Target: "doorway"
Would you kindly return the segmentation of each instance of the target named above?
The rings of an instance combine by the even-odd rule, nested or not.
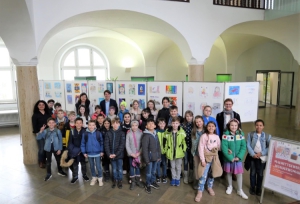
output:
[[[256,73],[256,80],[260,82],[259,89],[259,106],[260,108],[264,108],[270,105],[274,105],[282,107],[291,108],[293,107],[292,103],[293,99],[294,72],[283,72],[279,70],[257,70]]]

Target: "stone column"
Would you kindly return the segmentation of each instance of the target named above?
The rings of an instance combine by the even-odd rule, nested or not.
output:
[[[188,74],[189,79],[188,80],[192,82],[197,82],[204,81],[204,65],[196,65],[192,64],[194,65],[189,65]]]
[[[32,66],[17,66],[16,70],[17,76],[17,84],[18,102],[20,125],[20,133],[22,138],[23,156],[23,160],[24,164],[38,164],[38,149],[36,140],[34,135],[32,125],[31,118],[33,114],[33,109],[35,104],[39,99],[39,90],[36,65]]]
[[[296,80],[294,81],[297,81],[296,85],[297,89],[297,93],[295,97],[296,97],[296,105],[295,109],[296,107],[295,120],[295,129],[300,129],[300,65],[299,67]]]

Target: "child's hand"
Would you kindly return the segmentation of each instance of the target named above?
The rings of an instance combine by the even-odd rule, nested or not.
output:
[[[58,155],[62,154],[61,153],[61,150],[59,150],[55,153]]]
[[[236,157],[234,160],[237,161],[239,161],[239,158]]]
[[[85,156],[83,157],[88,158],[88,155],[86,154],[83,155]]]
[[[101,158],[104,154],[105,153],[100,153]]]
[[[204,161],[205,162],[201,162],[201,164],[204,168],[206,166],[206,162]]]
[[[136,158],[136,154],[133,153],[130,155],[134,158]]]
[[[234,162],[235,160],[235,158],[233,158],[231,162]]]
[[[44,125],[40,128],[40,132],[38,133],[42,133],[46,127],[46,125]]]
[[[140,152],[137,152],[136,155],[136,157],[140,156]]]
[[[232,152],[229,148],[228,150],[228,153],[229,155],[233,153]]]

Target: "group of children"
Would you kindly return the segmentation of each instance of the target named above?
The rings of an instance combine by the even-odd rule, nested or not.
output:
[[[263,132],[264,124],[262,120],[255,121],[256,130],[248,134],[247,143],[243,132],[239,128],[239,121],[235,119],[230,119],[221,139],[217,134],[218,128],[215,119],[209,116],[209,106],[204,107],[204,116],[194,116],[191,111],[187,111],[183,119],[178,113],[178,109],[175,105],[170,107],[169,98],[163,97],[163,108],[157,112],[157,120],[155,120],[149,109],[143,109],[139,120],[135,114],[134,119],[131,114],[126,108],[126,102],[120,103],[120,111],[117,117],[110,118],[105,116],[100,108],[96,106],[96,113],[92,116],[92,120],[87,120],[87,128],[82,117],[76,117],[75,112],[71,111],[66,119],[62,111],[57,110],[57,120],[49,118],[47,123],[48,129],[43,126],[38,134],[37,139],[45,138],[45,150],[47,154],[47,174],[44,181],[51,179],[51,157],[53,153],[57,162],[58,174],[64,176],[66,175],[60,166],[60,156],[62,151],[68,150],[69,159],[75,159],[70,168],[73,172],[72,185],[78,180],[78,166],[80,162],[83,179],[89,181],[87,174],[85,158],[89,161],[92,177],[90,185],[94,185],[98,182],[99,186],[103,186],[103,181],[110,181],[109,164],[111,164],[113,181],[112,188],[117,187],[121,189],[124,171],[129,171],[129,182],[131,191],[137,186],[145,189],[146,193],[151,193],[151,188],[159,189],[159,183],[167,183],[167,168],[171,171],[170,186],[179,186],[182,174],[184,183],[194,182],[194,188],[198,190],[194,201],[200,202],[206,183],[208,193],[214,197],[213,184],[214,178],[219,177],[226,171],[228,186],[225,194],[231,194],[233,189],[232,184],[232,174],[237,175],[237,194],[243,198],[248,199],[242,188],[243,160],[247,149],[252,158],[250,172],[250,179],[251,183],[250,194],[260,195],[265,163],[261,162],[260,157],[267,155],[270,136]],[[141,175],[141,168],[146,165],[146,180],[144,185]],[[218,151],[222,151],[224,160],[222,168],[218,156]],[[62,129],[59,124],[64,118],[66,122]]]

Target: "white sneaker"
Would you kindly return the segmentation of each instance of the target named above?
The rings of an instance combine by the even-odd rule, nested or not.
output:
[[[232,193],[233,187],[232,186],[228,186],[226,192],[226,194],[230,195]]]
[[[123,170],[123,175],[126,175],[127,173],[127,171],[125,170]]]
[[[95,185],[97,181],[97,177],[92,177],[90,184],[92,186],[94,186]]]
[[[248,196],[244,193],[242,189],[238,191],[237,190],[237,194],[242,197],[242,198],[247,200],[248,198]]]
[[[103,181],[101,176],[99,179],[98,177],[98,180],[99,186],[103,186]]]

